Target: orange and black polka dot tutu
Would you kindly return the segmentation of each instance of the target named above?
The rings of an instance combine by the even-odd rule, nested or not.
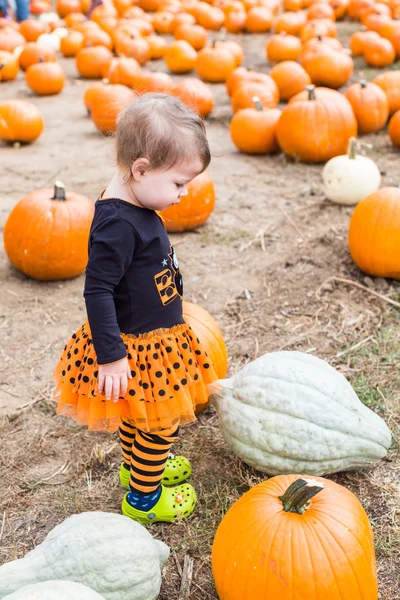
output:
[[[125,397],[121,397],[118,402],[106,401],[105,394],[98,394],[98,366],[89,325],[87,321],[71,338],[65,347],[54,374],[56,385],[55,397],[58,401],[57,413],[76,419],[77,423],[87,425],[90,430],[116,431],[122,419],[128,420],[140,430],[150,432],[195,421],[196,406],[207,403],[210,394],[219,389],[218,378],[211,362],[201,343],[189,325],[181,324],[169,329],[161,329],[137,336],[121,334],[126,348],[132,376],[128,381],[128,389]]]

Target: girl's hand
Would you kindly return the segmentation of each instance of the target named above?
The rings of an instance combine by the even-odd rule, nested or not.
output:
[[[113,402],[118,402],[119,397],[126,395],[128,384],[128,379],[131,379],[131,373],[127,357],[124,358],[111,364],[99,365],[98,384],[98,391],[100,394],[105,393],[107,402],[112,398]]]

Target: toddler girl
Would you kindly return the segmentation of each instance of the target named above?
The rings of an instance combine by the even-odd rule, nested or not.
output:
[[[192,471],[187,458],[169,455],[172,444],[177,438],[180,425],[195,421],[195,405],[205,403],[215,387],[217,376],[200,341],[184,321],[182,313],[182,279],[177,258],[162,221],[157,212],[177,203],[187,192],[187,184],[207,167],[210,161],[210,152],[202,120],[179,100],[170,95],[153,93],[144,95],[126,108],[118,120],[116,135],[117,169],[109,185],[96,202],[89,240],[89,254],[84,291],[88,320],[72,337],[65,348],[55,372],[58,413],[69,416],[93,430],[115,431],[119,426],[124,463],[120,467],[120,482],[129,490],[122,503],[122,513],[143,523],[174,520],[177,516],[188,517],[195,507],[196,493],[192,486],[184,482]]]

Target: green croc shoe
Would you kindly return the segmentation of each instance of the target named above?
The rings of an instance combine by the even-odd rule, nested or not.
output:
[[[183,482],[191,475],[192,469],[191,465],[188,459],[182,456],[176,456],[170,453],[166,465],[161,484],[168,486],[172,486]],[[126,468],[123,462],[120,467],[119,476],[121,485],[125,488],[129,490],[130,471]]]
[[[155,506],[148,511],[142,511],[135,508],[127,501],[128,493],[124,496],[122,504],[122,514],[141,523],[143,525],[156,522],[172,522],[178,518],[184,519],[188,517],[193,511],[195,507],[197,498],[195,490],[189,483],[171,488],[162,486],[161,496]]]

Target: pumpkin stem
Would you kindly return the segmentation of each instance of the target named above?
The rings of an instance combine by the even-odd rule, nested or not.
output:
[[[0,72],[6,65],[6,63],[0,63]]]
[[[315,86],[313,85],[309,85],[305,88],[308,92],[308,99],[311,100],[316,100],[315,90]]]
[[[322,42],[323,40],[323,36],[322,35],[318,35],[317,37],[318,41]]]
[[[313,480],[307,480],[300,478],[292,483],[283,495],[278,497],[282,502],[284,512],[293,512],[299,514],[303,514],[311,504],[310,500],[324,488],[324,484]]]
[[[348,143],[347,152],[349,159],[356,159],[357,150],[359,145],[358,141],[355,137],[351,137]]]
[[[66,198],[65,187],[63,183],[61,181],[57,180],[54,185],[54,194],[52,198],[50,199],[60,201],[64,201],[68,198]]]
[[[360,84],[363,89],[365,89],[366,88],[368,84],[366,80],[360,80]]]
[[[225,28],[222,28],[220,32],[219,42],[220,41],[224,42],[227,41],[227,33]]]
[[[258,96],[254,96],[253,98],[252,96],[252,101],[253,101],[258,111],[262,111],[263,109],[261,102]]]

